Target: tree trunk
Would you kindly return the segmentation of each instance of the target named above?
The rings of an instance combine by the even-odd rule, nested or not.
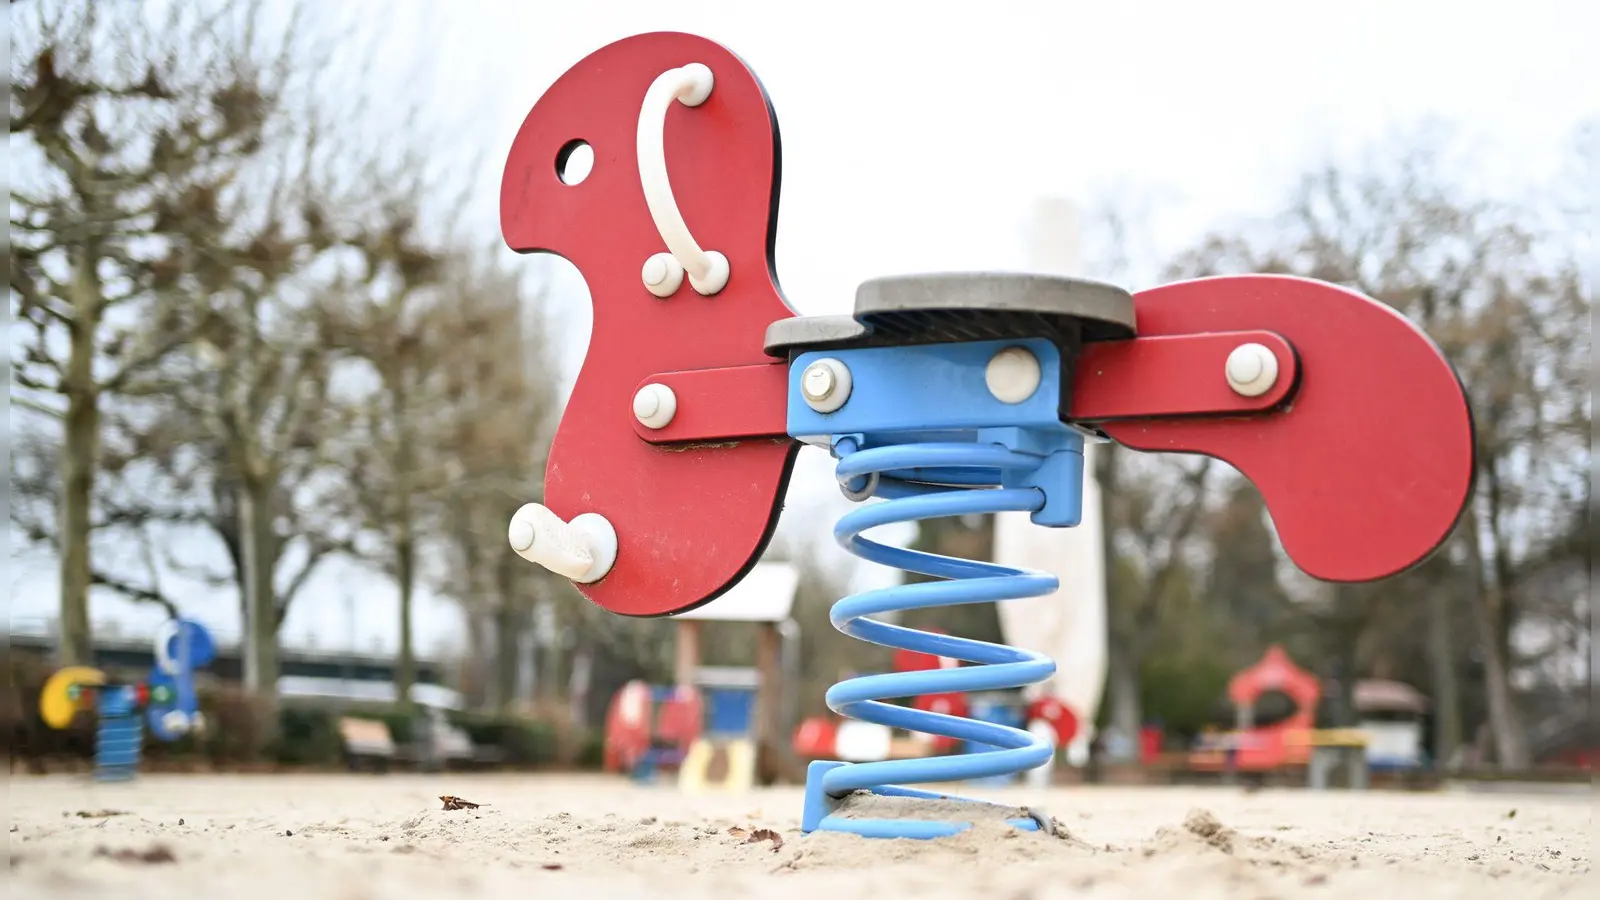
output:
[[[278,627],[277,606],[272,574],[275,542],[271,501],[271,480],[249,476],[242,478],[239,496],[242,544],[244,550],[246,599],[244,679],[246,691],[251,697],[258,717],[257,734],[261,750],[276,743],[279,723],[279,698],[277,684],[279,674],[277,637]]]
[[[1126,761],[1137,758],[1138,740],[1143,719],[1139,674],[1140,662],[1137,652],[1124,640],[1113,640],[1108,657],[1107,683],[1110,705],[1107,730],[1111,739],[1105,742],[1108,758],[1114,761]]]
[[[1475,509],[1468,520],[1468,558],[1471,569],[1470,587],[1473,616],[1483,656],[1485,690],[1490,731],[1493,739],[1496,761],[1503,770],[1519,770],[1527,767],[1529,758],[1526,736],[1520,723],[1510,685],[1508,663],[1502,651],[1500,637],[1495,620],[1496,603],[1482,557],[1481,532]]]
[[[496,709],[502,714],[509,714],[513,709],[521,668],[520,613],[510,564],[503,558],[496,563],[494,619],[495,663],[494,698]],[[511,559],[518,559],[510,554],[502,554]]]
[[[1462,726],[1454,638],[1450,625],[1450,609],[1451,595],[1449,591],[1436,588],[1428,592],[1429,642],[1430,665],[1432,672],[1434,751],[1436,764],[1445,770],[1454,769],[1462,739]]]
[[[91,579],[91,507],[99,440],[99,421],[98,398],[92,389],[70,393],[68,397],[61,462],[62,494],[60,514],[59,578],[60,596],[59,620],[60,638],[58,652],[61,665],[93,665],[93,644],[88,602]]]
[[[411,702],[411,689],[415,682],[416,666],[413,639],[412,621],[415,581],[415,540],[407,521],[401,524],[401,536],[396,542],[396,573],[399,589],[399,652],[395,673],[396,695],[402,705],[410,706]]]
[[[492,625],[474,604],[467,607],[464,613],[467,636],[466,654],[461,663],[461,688],[464,702],[469,709],[480,710],[490,707],[489,668],[487,664],[492,657],[490,642]]]
[[[62,665],[92,665],[94,657],[89,605],[91,578],[91,525],[92,497],[99,451],[100,431],[99,397],[93,369],[99,320],[100,293],[92,254],[81,250],[74,262],[73,306],[74,326],[71,330],[69,357],[62,380],[66,403],[61,464],[62,492],[59,535],[59,660]]]
[[[1107,641],[1107,669],[1101,704],[1131,694],[1132,710],[1117,711],[1113,706],[1109,723],[1114,731],[1119,728],[1119,721],[1138,721],[1142,716],[1139,699],[1138,662],[1134,662],[1131,676],[1123,672],[1121,685],[1113,673],[1117,657],[1123,652],[1119,645],[1127,642],[1117,634],[1116,604],[1120,598],[1116,594],[1118,563],[1115,545],[1119,529],[1118,513],[1119,465],[1120,445],[1109,441],[1095,447],[1095,477],[1099,484],[1099,512],[1102,524],[1102,548],[1105,589]],[[1088,732],[1088,742],[1080,746],[1090,747],[1098,737],[1096,722],[1086,722],[1080,726]]]
[[[513,712],[521,669],[521,646],[517,611],[503,598],[495,614],[495,683],[494,698],[496,710],[503,715]]]
[[[412,625],[412,611],[416,576],[415,569],[416,541],[414,531],[411,491],[413,478],[413,442],[408,414],[408,393],[403,372],[394,378],[393,413],[400,439],[396,448],[395,464],[396,472],[396,574],[399,590],[399,654],[396,666],[395,681],[397,696],[402,705],[409,707],[411,703],[410,691],[415,682],[416,669]]]

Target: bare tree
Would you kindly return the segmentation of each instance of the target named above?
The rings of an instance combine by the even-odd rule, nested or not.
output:
[[[356,248],[359,260],[345,306],[325,311],[331,342],[349,353],[347,376],[361,375],[363,386],[345,405],[348,417],[339,428],[346,433],[343,461],[364,526],[380,538],[380,567],[395,580],[399,596],[400,639],[395,681],[400,701],[408,704],[416,670],[412,618],[422,539],[421,505],[438,500],[450,483],[447,454],[457,449],[447,444],[449,426],[448,367],[468,363],[464,353],[473,345],[447,327],[456,311],[439,306],[438,288],[446,266],[442,254],[427,245],[418,233],[417,187],[397,178],[380,203],[375,225]]]
[[[559,409],[559,393],[543,294],[530,292],[518,274],[474,253],[462,252],[445,259],[437,301],[431,307],[423,333],[434,354],[430,392],[437,412],[418,447],[426,454],[419,472],[431,490],[418,514],[438,538],[445,565],[435,575],[435,590],[460,602],[468,618],[472,657],[485,663],[476,680],[488,687],[494,706],[510,709],[521,673],[520,639],[529,626],[534,599],[541,595],[577,608],[588,606],[575,591],[512,553],[505,543],[505,527],[519,505],[542,499],[543,467]]]
[[[104,475],[97,479],[93,505],[97,512],[91,525],[92,534],[117,533],[136,549],[137,559],[128,562],[142,571],[135,576],[115,560],[97,559],[90,573],[90,586],[112,591],[132,601],[158,604],[171,615],[178,615],[178,604],[163,585],[159,526],[192,521],[191,512],[178,503],[152,504],[143,497],[130,497],[129,484],[149,479],[144,458],[112,452],[102,454]],[[12,429],[10,452],[9,520],[26,543],[60,552],[59,516],[61,509],[60,438],[31,427]],[[107,444],[118,444],[114,434]]]
[[[1104,519],[1112,566],[1108,571],[1108,685],[1110,730],[1131,742],[1136,738],[1143,723],[1140,683],[1140,668],[1179,597],[1179,586],[1198,568],[1197,527],[1204,519],[1208,490],[1214,467],[1210,459],[1177,460],[1142,457],[1122,449],[1101,448],[1097,463],[1105,508]]]
[[[1542,549],[1560,542],[1571,522],[1553,511],[1572,509],[1587,498],[1589,329],[1583,326],[1593,306],[1574,247],[1525,209],[1471,195],[1445,168],[1439,136],[1424,130],[1360,166],[1327,165],[1305,177],[1270,236],[1221,232],[1179,262],[1180,266],[1215,271],[1285,271],[1343,284],[1390,304],[1419,323],[1454,363],[1466,387],[1478,432],[1478,488],[1469,514],[1448,549],[1454,591],[1468,596],[1474,642],[1481,654],[1488,718],[1499,764],[1515,769],[1528,763],[1526,737],[1511,680],[1519,662],[1513,636],[1529,610],[1528,565]],[[1431,600],[1439,693],[1448,700],[1458,695],[1446,591]]]
[[[211,319],[207,298],[222,273],[218,255],[225,207],[241,168],[264,147],[275,105],[285,82],[293,28],[278,41],[267,41],[259,2],[228,3],[209,10],[175,3],[159,21],[138,5],[36,2],[11,5],[13,44],[10,117],[12,172],[9,262],[14,328],[26,334],[20,358],[13,359],[12,378],[23,403],[51,410],[61,418],[59,529],[61,655],[64,662],[87,662],[91,653],[87,599],[94,576],[89,540],[104,396],[162,391],[156,369]]]

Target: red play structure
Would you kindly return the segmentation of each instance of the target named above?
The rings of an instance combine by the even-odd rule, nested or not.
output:
[[[1303,765],[1309,760],[1312,745],[1307,741],[1290,739],[1294,735],[1301,735],[1315,728],[1315,712],[1321,697],[1320,680],[1314,675],[1296,666],[1280,646],[1272,645],[1258,662],[1234,675],[1228,686],[1228,695],[1238,714],[1236,730],[1227,737],[1228,748],[1204,747],[1191,755],[1190,766],[1199,771],[1220,771],[1230,768],[1229,751],[1235,754],[1230,767],[1239,771],[1257,772],[1273,770],[1286,765]],[[1287,718],[1267,726],[1256,726],[1252,718],[1255,704],[1268,691],[1281,691],[1294,702],[1294,710]]]
[[[689,747],[701,732],[703,702],[699,691],[691,686],[657,687],[636,679],[626,684],[614,694],[607,713],[603,766],[607,772],[630,773],[642,780],[658,769],[675,769],[682,761]]]

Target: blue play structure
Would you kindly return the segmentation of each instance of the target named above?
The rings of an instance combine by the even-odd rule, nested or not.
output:
[[[111,683],[101,670],[78,666],[63,668],[47,679],[40,696],[40,715],[48,727],[66,729],[80,712],[92,710],[98,715],[94,777],[97,781],[129,781],[137,776],[146,727],[155,739],[169,742],[204,729],[206,720],[199,710],[193,673],[216,658],[215,644],[206,629],[195,621],[180,618],[167,621],[157,633],[154,643],[155,664],[142,683]]]
[[[139,712],[137,687],[130,685],[106,685],[99,693],[97,708],[99,719],[96,741],[94,779],[98,781],[129,781],[136,777],[142,753],[143,728]]]
[[[704,732],[708,737],[732,737],[749,735],[752,731],[756,694],[755,688],[731,687],[709,687],[702,690],[705,703]]]

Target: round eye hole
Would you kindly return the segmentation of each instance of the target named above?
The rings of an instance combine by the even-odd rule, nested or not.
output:
[[[594,163],[594,150],[585,140],[575,139],[564,144],[558,152],[556,159],[556,172],[560,180],[567,185],[577,185],[586,179],[592,170]]]

